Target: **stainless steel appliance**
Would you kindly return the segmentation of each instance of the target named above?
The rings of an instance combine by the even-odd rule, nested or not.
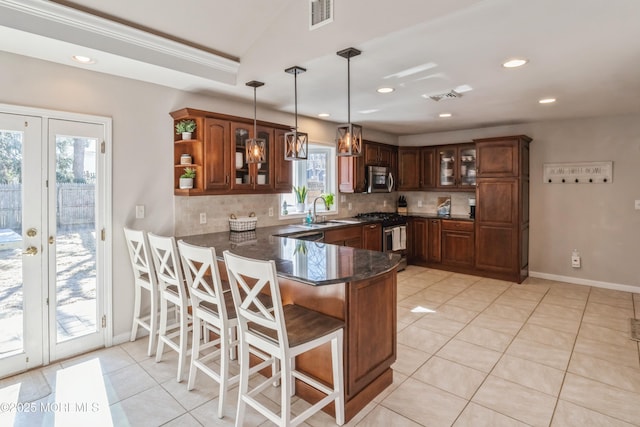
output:
[[[383,252],[393,252],[397,253],[402,257],[398,267],[398,271],[405,269],[407,265],[407,226],[406,228],[407,220],[406,216],[391,212],[370,212],[356,215],[356,218],[382,222],[382,248]]]
[[[391,172],[389,168],[380,166],[367,166],[366,185],[367,193],[386,192],[390,192],[393,190],[394,180]]]

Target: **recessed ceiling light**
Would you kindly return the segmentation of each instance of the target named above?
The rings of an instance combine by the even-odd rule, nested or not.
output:
[[[452,114],[450,113],[443,113],[439,114],[440,119],[441,118],[445,118],[452,117]]]
[[[320,113],[319,112],[318,117],[327,118],[325,117],[330,117],[330,114],[328,113]]]
[[[554,98],[543,98],[545,99],[540,99],[538,102],[541,104],[547,104],[556,102],[556,99]]]
[[[379,93],[384,94],[393,92],[396,89],[389,87],[380,87],[382,88],[378,88],[377,91]]]
[[[529,61],[525,59],[515,58],[507,61],[502,64],[503,67],[508,68],[516,68],[524,65]]]
[[[84,64],[92,64],[96,62],[95,60],[89,57],[80,55],[75,55],[71,58],[75,61]]]

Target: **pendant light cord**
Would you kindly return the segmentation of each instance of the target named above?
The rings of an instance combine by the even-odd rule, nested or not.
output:
[[[297,121],[298,112],[297,105],[297,72],[294,72],[294,89],[295,109],[295,128],[296,132],[298,128]]]
[[[254,139],[258,138],[257,137],[257,124],[256,126],[257,118],[257,102],[256,87],[254,87]]]
[[[350,116],[350,57],[347,58],[348,68],[348,119],[347,123],[349,124],[351,123]]]

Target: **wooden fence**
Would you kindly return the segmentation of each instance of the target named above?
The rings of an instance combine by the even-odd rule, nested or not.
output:
[[[58,225],[65,225],[88,224],[94,223],[95,219],[95,184],[88,184],[63,183],[57,185],[57,192],[56,196],[57,206],[56,216]],[[22,191],[21,184],[8,184],[4,185],[0,185],[0,229],[7,229],[20,230],[22,225]]]

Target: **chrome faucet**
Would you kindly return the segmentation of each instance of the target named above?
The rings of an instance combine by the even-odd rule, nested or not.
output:
[[[317,200],[322,200],[325,206],[325,209],[328,210],[328,207],[325,200],[322,196],[319,196],[315,198],[313,202],[313,222],[315,223],[319,222],[317,221],[316,204]]]

